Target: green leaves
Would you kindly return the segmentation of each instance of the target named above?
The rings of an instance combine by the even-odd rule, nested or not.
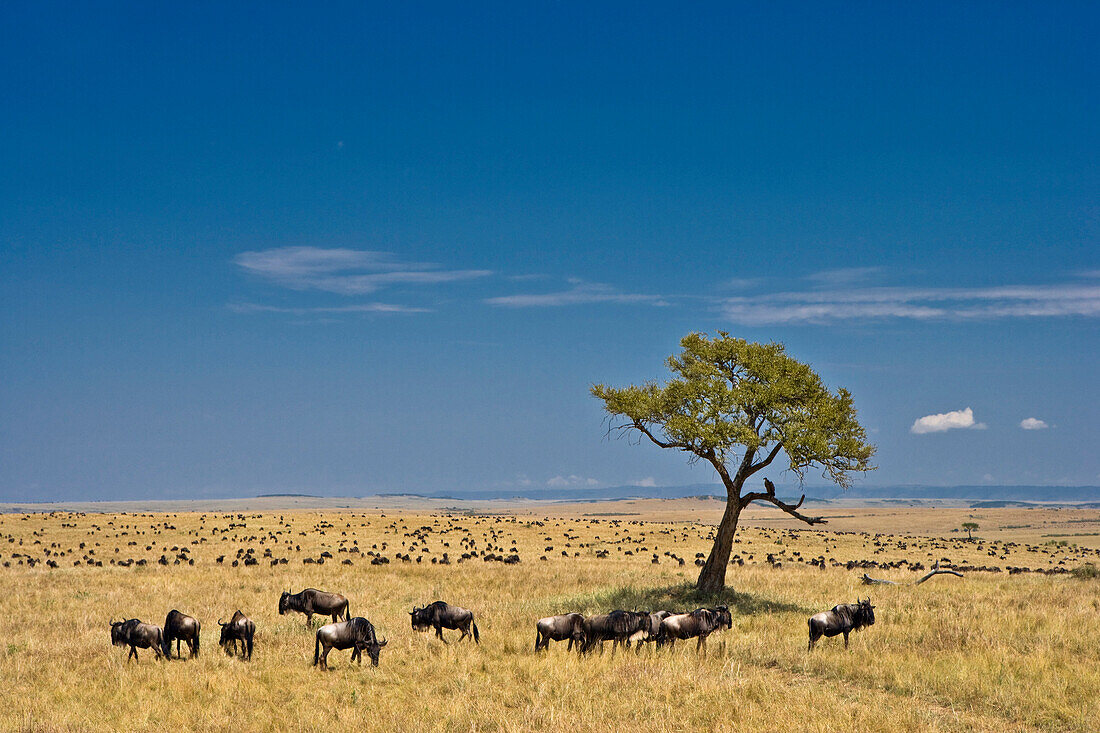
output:
[[[715,338],[694,332],[681,339],[682,352],[666,360],[672,376],[663,386],[655,383],[616,388],[598,383],[591,390],[612,417],[612,429],[639,432],[661,447],[680,449],[714,464],[729,489],[739,490],[745,479],[769,464],[771,452],[780,445],[791,470],[801,479],[808,468],[821,468],[822,475],[845,487],[850,486],[852,473],[872,470],[873,446],[866,443],[866,433],[858,421],[850,392],[842,388],[832,393],[810,367],[786,355],[784,345],[752,343],[721,331]],[[727,465],[740,459],[740,466],[732,472]]]

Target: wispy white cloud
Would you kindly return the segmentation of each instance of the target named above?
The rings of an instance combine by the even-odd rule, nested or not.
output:
[[[987,320],[1004,318],[1095,317],[1100,316],[1100,285],[1058,284],[1053,285],[992,287],[988,288],[897,288],[885,287],[780,293],[724,298],[719,306],[726,319],[747,325],[822,323],[850,320],[897,319],[932,320]]]
[[[824,270],[807,276],[803,279],[813,282],[816,286],[833,288],[849,286],[859,282],[863,282],[883,272],[885,268],[874,266],[853,267]]]
[[[651,477],[646,477],[641,479],[634,481],[632,485],[638,487],[647,488],[651,488],[656,486],[655,478]]]
[[[661,296],[642,294],[624,293],[609,285],[582,281],[577,279],[570,279],[571,289],[564,291],[539,294],[520,294],[488,298],[484,302],[493,306],[518,308],[529,307],[555,307],[576,305],[608,303],[615,304],[633,304],[657,306],[666,306],[670,304]]]
[[[566,487],[589,486],[589,487],[598,485],[599,481],[593,478],[580,476],[575,475],[563,476],[559,475],[553,477],[546,482],[548,486],[557,488]]]
[[[368,303],[326,307],[289,307],[275,306],[251,303],[233,303],[228,306],[232,311],[245,314],[252,313],[277,313],[298,315],[331,314],[376,313],[417,313],[430,312],[430,309],[385,303]]]
[[[1025,430],[1040,430],[1049,428],[1049,425],[1043,420],[1032,417],[1028,417],[1020,422],[1020,427]]]
[[[246,272],[286,288],[303,291],[314,290],[350,296],[374,292],[383,287],[400,284],[428,285],[484,277],[493,273],[489,270],[447,270],[434,263],[405,262],[395,259],[391,253],[376,251],[335,248],[297,247],[285,247],[258,251],[242,252],[233,261]]]
[[[937,432],[942,432],[953,429],[985,429],[987,424],[975,422],[972,409],[967,406],[965,409],[921,417],[914,422],[910,429],[913,434],[923,434]]]

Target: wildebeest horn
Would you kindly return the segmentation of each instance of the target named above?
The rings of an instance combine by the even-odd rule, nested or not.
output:
[[[219,618],[218,622],[217,622],[219,626],[225,626],[226,624],[222,622],[223,621]]]
[[[382,642],[378,642],[379,646],[381,647],[385,646],[388,642],[388,641],[384,636]]]

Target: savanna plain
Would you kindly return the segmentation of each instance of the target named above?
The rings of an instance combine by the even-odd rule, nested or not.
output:
[[[459,504],[367,500],[340,507],[271,499],[206,506],[206,511],[140,507],[0,514],[0,727],[6,730],[723,730],[1096,730],[1100,720],[1100,581],[1087,570],[1100,562],[1100,511],[1089,509],[837,504],[815,510],[830,522],[810,528],[764,508],[744,514],[723,594],[702,598],[693,591],[697,556],[708,551],[723,504],[708,499],[623,501],[582,504]],[[705,658],[691,644],[579,655],[557,642],[545,653],[534,653],[536,619],[565,612],[605,613],[614,609],[683,610],[722,603],[732,608],[734,628],[713,633]],[[366,616],[387,640],[379,667],[352,664],[347,651],[332,651],[327,672],[313,667],[314,635],[299,614],[278,615],[278,595],[310,586],[347,595],[352,616]],[[199,656],[158,662],[149,649],[127,664],[127,649],[110,646],[110,619],[134,618],[159,625],[174,607],[203,623]],[[473,610],[482,642],[444,643],[410,629],[409,610],[438,598]],[[853,634],[847,651],[840,638],[823,640],[808,654],[806,618],[815,612],[870,596],[876,608],[876,625]],[[258,626],[253,660],[230,658],[218,647],[218,624],[240,609]],[[942,574],[915,585],[933,567],[958,569],[964,577]],[[897,585],[864,585],[863,574]],[[959,527],[975,523],[972,540]]]

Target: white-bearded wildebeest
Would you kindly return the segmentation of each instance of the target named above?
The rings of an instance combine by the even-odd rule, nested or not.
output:
[[[280,598],[278,609],[280,616],[292,610],[306,615],[306,626],[310,628],[313,614],[331,615],[333,622],[339,621],[342,614],[344,620],[350,620],[349,602],[345,597],[339,594],[325,592],[310,587],[296,594],[292,594],[288,591],[283,592]]]
[[[583,616],[577,612],[539,619],[536,623],[536,635],[535,652],[548,649],[551,640],[557,641],[568,640],[567,651],[570,651],[575,644],[579,651],[584,639]]]
[[[181,657],[180,650],[180,641],[186,642],[189,648],[189,658],[199,655],[200,623],[194,618],[174,609],[167,614],[163,629],[164,655],[171,660],[171,643],[175,639],[177,657]]]
[[[818,613],[808,619],[809,635],[808,651],[812,651],[816,641],[823,636],[830,637],[843,634],[845,648],[848,649],[849,633],[871,625],[875,624],[874,609],[869,598],[865,600],[859,600],[854,604],[843,604],[835,606],[831,610]]]
[[[620,644],[629,644],[628,639],[638,632],[644,631],[648,622],[649,613],[631,611],[615,610],[608,614],[592,616],[585,618],[583,623],[584,635],[584,641],[581,651],[587,654],[596,644],[600,645],[601,655],[603,650],[603,642],[611,640],[613,644],[612,652]]]
[[[116,646],[130,646],[130,651],[127,657],[127,663],[132,659],[137,659],[137,648],[152,648],[157,659],[163,656],[163,633],[161,627],[144,623],[137,619],[130,619],[124,621],[116,622],[110,621],[112,644]]]
[[[351,660],[361,662],[362,651],[365,649],[370,657],[372,666],[378,666],[381,648],[388,643],[386,639],[378,641],[373,625],[366,618],[356,617],[346,621],[324,625],[316,631],[314,667],[320,664],[321,668],[327,670],[327,655],[332,648],[341,649],[353,648]]]
[[[251,660],[255,630],[255,624],[238,609],[229,622],[224,624],[219,618],[218,624],[221,628],[219,643],[223,648],[227,655],[231,656],[237,652],[237,645],[240,641],[240,658]],[[232,644],[232,651],[229,649]]]
[[[647,621],[643,629],[633,634],[627,641],[628,647],[630,641],[637,641],[636,649],[636,653],[640,652],[643,644],[648,641],[655,641],[659,634],[661,622],[666,618],[677,614],[674,612],[661,610],[649,613]]]
[[[698,638],[696,652],[702,650],[706,656],[706,640],[710,633],[722,627],[732,628],[732,616],[727,606],[720,606],[713,608],[701,608],[689,613],[670,616],[661,621],[657,641],[658,647],[668,645],[671,650],[677,639]]]
[[[479,644],[479,632],[473,614],[470,610],[449,604],[442,601],[436,601],[423,608],[415,608],[410,612],[412,628],[417,631],[423,632],[434,627],[437,636],[442,642],[447,643],[442,634],[442,629],[461,630],[461,634],[458,641],[472,634],[474,642]]]

